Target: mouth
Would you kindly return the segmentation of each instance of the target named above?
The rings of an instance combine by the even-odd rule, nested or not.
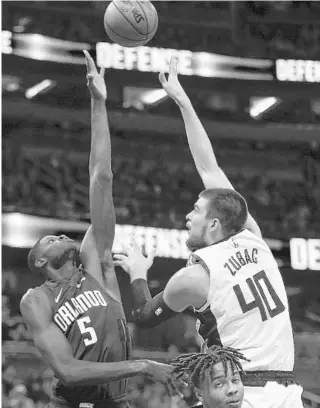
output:
[[[235,400],[231,401],[227,403],[228,405],[228,406],[237,408],[240,407],[241,407],[241,401],[239,400]]]

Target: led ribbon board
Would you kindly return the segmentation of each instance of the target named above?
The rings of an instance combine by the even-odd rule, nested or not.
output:
[[[98,65],[109,69],[148,72],[168,71],[168,63],[172,55],[178,57],[178,68],[181,75],[191,76],[245,80],[276,81],[315,83],[320,83],[320,61],[306,60],[280,59],[275,61],[268,59],[244,58],[204,52],[192,52],[188,50],[180,50],[152,47],[125,48],[118,45],[105,42],[98,42],[96,46],[86,43],[73,42],[44,36],[39,34],[15,33],[6,30],[2,32],[2,53],[15,55],[36,60],[51,61],[60,63],[81,65],[86,63],[81,50],[85,49],[96,55]]]

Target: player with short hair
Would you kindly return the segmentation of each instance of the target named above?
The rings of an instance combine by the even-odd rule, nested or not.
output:
[[[104,78],[104,68],[99,74],[94,63],[88,52],[84,50],[87,66],[87,83],[91,96],[91,149],[89,163],[90,186],[89,191],[91,225],[87,231],[81,245],[80,254],[74,241],[64,235],[57,236],[49,235],[40,239],[31,250],[28,257],[28,265],[31,271],[45,276],[46,280],[44,284],[27,292],[21,300],[20,309],[25,322],[33,337],[35,345],[55,374],[55,381],[49,406],[53,408],[128,408],[126,393],[127,378],[141,374],[145,374],[156,380],[166,382],[171,366],[147,360],[129,361],[131,346],[111,253],[115,230],[115,214],[112,193],[111,145],[105,101],[107,94]]]
[[[230,348],[225,348],[216,345],[209,348],[202,347],[201,353],[196,353],[184,354],[174,358],[171,362],[174,368],[173,372],[177,379],[182,378],[195,388],[195,392],[198,398],[202,403],[203,408],[225,408],[236,407],[240,408],[243,400],[244,388],[241,379],[241,375],[243,371],[240,360],[246,360],[242,353],[237,350]]]
[[[152,264],[154,253],[145,258],[136,244],[124,245],[124,254],[115,255],[116,264],[122,266],[130,275],[133,293],[134,314],[137,323],[147,327],[154,326],[193,305],[198,314],[210,310],[212,323],[217,330],[215,341],[226,347],[232,347],[243,352],[250,361],[244,362],[243,366],[246,373],[243,378],[245,393],[242,408],[252,407],[267,408],[302,408],[301,394],[302,390],[294,376],[294,343],[287,296],[281,274],[276,261],[268,245],[262,238],[260,230],[256,222],[248,212],[246,201],[234,188],[218,164],[210,141],[188,97],[179,82],[177,74],[177,58],[171,58],[168,81],[163,73],[160,74],[160,82],[167,93],[177,104],[181,111],[185,125],[189,146],[198,172],[206,189],[201,193],[192,210],[186,217],[189,234],[186,245],[192,252],[186,266],[172,276],[163,291],[152,299],[147,284],[147,272]],[[205,334],[212,333],[206,326]]]

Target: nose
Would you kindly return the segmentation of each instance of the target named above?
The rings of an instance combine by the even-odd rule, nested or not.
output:
[[[190,217],[191,213],[190,211],[186,216],[186,221],[190,221]]]
[[[235,384],[231,381],[229,381],[227,392],[227,396],[235,396],[238,392],[238,388],[237,384]]]

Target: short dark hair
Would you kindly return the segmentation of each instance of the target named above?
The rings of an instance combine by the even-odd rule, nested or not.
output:
[[[217,345],[207,348],[206,352],[196,353],[184,354],[175,358],[170,362],[173,367],[173,374],[176,374],[176,378],[183,377],[186,373],[188,376],[189,382],[199,389],[204,379],[208,372],[212,380],[214,373],[214,366],[219,363],[223,364],[225,375],[227,374],[227,364],[230,363],[233,370],[237,370],[243,373],[243,369],[240,360],[250,361],[238,350],[230,347],[223,347]]]
[[[43,237],[36,242],[30,251],[29,251],[27,260],[28,264],[28,266],[31,272],[35,272],[39,271],[40,268],[36,267],[35,264],[35,263],[38,258],[38,253],[40,246],[40,241],[41,241]]]
[[[212,218],[216,217],[219,218],[224,233],[229,234],[240,231],[244,226],[248,217],[248,209],[246,201],[241,194],[234,190],[223,188],[216,188],[212,189],[207,189],[202,191],[199,195],[199,197],[203,197],[209,201],[207,211],[207,218]]]

